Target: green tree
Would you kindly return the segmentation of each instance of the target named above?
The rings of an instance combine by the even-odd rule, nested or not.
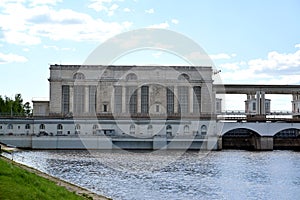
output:
[[[15,99],[12,99],[6,96],[3,99],[1,95],[0,96],[0,115],[13,116],[30,116],[31,114],[32,108],[31,110],[30,104],[31,103],[27,102],[24,104],[23,105],[23,100],[21,94],[16,94],[14,98]]]

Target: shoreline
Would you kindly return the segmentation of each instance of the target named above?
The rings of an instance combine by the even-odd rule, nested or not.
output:
[[[60,179],[52,176],[50,175],[33,168],[20,163],[16,162],[5,157],[1,155],[0,154],[0,159],[19,167],[29,172],[36,174],[36,175],[47,179],[53,182],[58,186],[66,188],[68,191],[73,192],[80,196],[87,198],[85,199],[102,200],[108,200],[112,199],[101,195],[99,195],[85,188],[79,186]],[[2,147],[3,149],[3,145],[1,145]]]

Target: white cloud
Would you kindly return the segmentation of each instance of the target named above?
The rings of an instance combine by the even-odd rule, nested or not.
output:
[[[62,2],[62,0],[41,0],[43,1],[39,0],[29,0],[30,4],[30,6],[44,5],[47,4],[52,5],[56,5],[58,3]]]
[[[124,0],[91,0],[92,3],[88,5],[88,7],[98,12],[104,11],[105,12],[110,16],[114,15],[114,13],[119,7],[119,5],[113,2],[120,2]]]
[[[15,62],[23,62],[23,63],[28,61],[26,57],[14,54],[11,53],[7,54],[0,53],[0,64],[3,64]]]
[[[222,70],[221,76],[224,82],[231,83],[235,82],[238,83],[252,83],[254,82],[258,84],[300,84],[300,50],[290,53],[280,53],[275,51],[269,52],[267,57],[264,60],[263,58],[253,59],[246,62],[246,61],[230,63],[225,63],[218,65]]]
[[[149,14],[153,14],[155,12],[153,8],[150,9],[146,10],[145,9],[145,13]]]
[[[55,9],[45,5],[33,7],[27,7],[22,4],[11,4],[9,3],[3,7],[3,11],[0,15],[1,20],[0,24],[3,34],[2,42],[5,42],[13,44],[26,45],[33,45],[40,44],[43,37],[52,39],[53,40],[58,40],[89,41],[102,41],[129,28],[133,24],[130,22],[106,22],[99,18],[94,18],[87,14],[67,9]],[[113,10],[117,9],[118,5],[114,4],[109,7]]]
[[[11,30],[13,31],[8,31],[4,32],[4,39],[3,37],[2,41],[12,44],[21,45],[34,45],[39,44],[41,43],[41,39],[38,36],[30,35],[30,33],[23,32],[19,31],[17,31]]]
[[[88,6],[89,8],[93,9],[98,12],[101,11],[107,11],[108,9],[107,5],[104,4],[110,3],[113,1],[111,0],[91,0],[92,3]]]
[[[218,67],[222,68],[220,69],[232,70],[236,70],[240,69],[240,64],[238,63],[227,63],[223,64],[220,64]]]
[[[169,22],[162,22],[164,23],[150,25],[149,28],[158,28],[165,29],[170,27],[168,23]]]
[[[127,8],[124,8],[123,11],[126,12],[131,12],[131,9]]]
[[[54,45],[43,45],[43,48],[48,49],[52,49],[58,51],[75,51],[75,48],[63,47],[62,48]]]
[[[176,19],[173,19],[170,21],[174,24],[178,24],[180,22]]]
[[[296,48],[300,48],[300,44],[296,44],[295,47]]]
[[[249,68],[250,68],[257,72],[262,71],[266,72],[267,71],[284,71],[297,68],[297,72],[300,66],[300,50],[299,50],[294,53],[288,53],[290,54],[283,53],[279,53],[275,51],[271,52],[268,53],[268,55],[267,59],[260,59],[262,58],[251,60],[248,62]]]
[[[28,48],[23,48],[22,50],[25,52],[29,52],[31,50]]]

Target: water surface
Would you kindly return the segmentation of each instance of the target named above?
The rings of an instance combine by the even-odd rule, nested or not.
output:
[[[300,199],[300,152],[286,151],[257,152],[241,151],[221,151],[198,153],[200,152],[184,152],[168,151],[156,154],[148,152],[105,151],[101,152],[75,151],[23,151],[14,154],[13,159],[24,164],[28,165],[54,176],[84,187],[97,193],[103,195],[116,199]]]

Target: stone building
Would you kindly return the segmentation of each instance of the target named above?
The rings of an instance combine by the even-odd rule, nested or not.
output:
[[[271,100],[265,98],[265,93],[261,92],[257,92],[256,95],[247,95],[247,99],[245,102],[245,111],[246,115],[263,115],[270,114],[271,112]]]
[[[176,66],[112,66],[90,65],[51,65],[49,82],[50,84],[49,116],[76,117],[113,117],[114,119],[123,117],[148,118],[166,118],[170,117],[199,118],[197,117],[209,118],[214,115],[216,107],[215,104],[215,94],[213,90],[212,67]]]

